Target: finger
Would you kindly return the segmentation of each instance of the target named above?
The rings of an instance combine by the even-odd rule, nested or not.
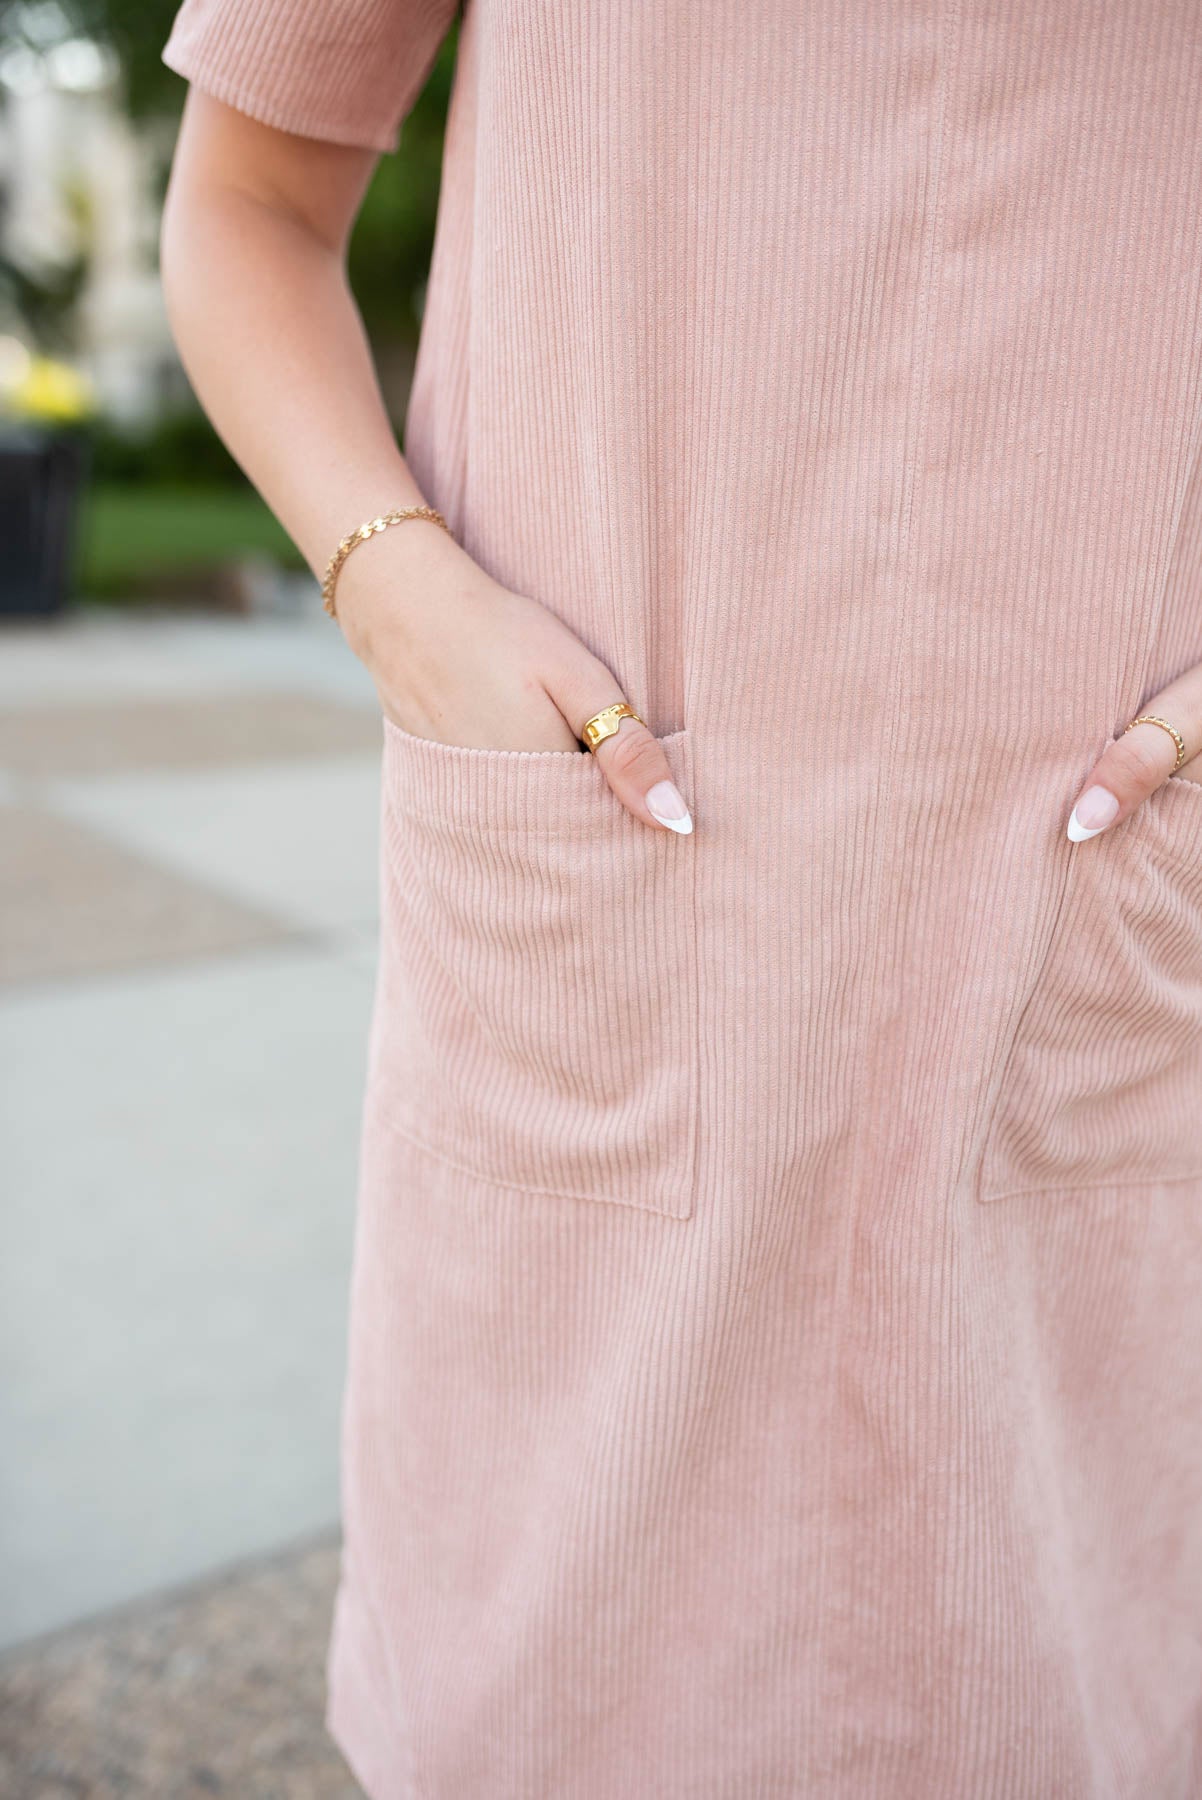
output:
[[[617,799],[635,816],[650,825],[686,835],[694,826],[688,807],[675,782],[662,745],[643,722],[623,716],[618,729],[592,751]],[[566,704],[557,694],[552,696],[581,739],[585,723],[599,712],[625,698],[611,687],[607,697],[599,697],[595,686],[586,701],[574,700]]]
[[[620,721],[618,731],[603,741],[593,753],[618,799],[638,817],[679,834],[690,834],[694,825],[687,805],[676,784],[661,744],[643,723],[626,717]]]
[[[1125,730],[1109,745],[1091,772],[1073,808],[1067,826],[1067,836],[1074,842],[1093,837],[1129,816],[1142,801],[1174,774],[1178,749],[1172,735],[1160,725],[1144,721]],[[1185,741],[1185,768],[1202,747],[1202,664],[1197,665],[1140,707],[1137,717],[1151,713],[1173,725]]]

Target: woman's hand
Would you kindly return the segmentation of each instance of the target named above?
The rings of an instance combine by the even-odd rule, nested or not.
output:
[[[349,522],[421,501],[383,405],[366,334],[346,276],[346,245],[379,153],[301,136],[263,123],[194,86],[188,90],[163,217],[161,266],[172,331],[189,376],[211,423],[318,575]],[[498,585],[437,523],[412,519],[358,544],[339,572],[334,605],[348,640],[375,680],[385,714],[403,729],[453,745],[584,753],[577,734],[595,713],[626,696],[612,673],[543,605]],[[594,754],[618,801],[646,825],[686,833],[693,827],[661,746],[648,728],[626,718]]]
[[[379,153],[305,137],[266,125],[196,87],[189,88],[173,163],[160,241],[164,293],[180,354],[208,418],[317,575],[350,522],[421,501],[383,405],[365,331],[345,275],[346,245]],[[437,523],[411,519],[358,544],[339,572],[334,605],[348,641],[372,673],[386,717],[417,735],[469,747],[586,753],[577,734],[595,713],[626,696],[614,676],[548,608],[493,581]],[[626,718],[594,754],[618,801],[644,823],[687,834],[693,827],[660,744],[647,728]]]
[[[544,605],[497,583],[435,522],[403,522],[357,546],[339,571],[334,603],[347,643],[372,674],[384,713],[396,726],[418,736],[457,746],[594,754],[617,799],[644,823],[687,834],[693,825],[659,742],[646,726],[628,718],[593,752],[582,752],[580,734],[586,720],[625,696],[610,670]]]
[[[1104,753],[1091,772],[1068,821],[1067,834],[1072,841],[1086,840],[1125,818],[1173,773],[1178,749],[1170,733],[1154,723],[1141,723],[1124,732]],[[1176,772],[1176,778],[1202,783],[1202,664],[1196,665],[1139,708],[1139,715],[1154,714],[1174,726],[1184,740],[1186,760]]]

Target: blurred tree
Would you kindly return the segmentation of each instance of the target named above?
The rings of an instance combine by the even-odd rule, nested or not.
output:
[[[0,247],[0,321],[21,320],[37,344],[60,351],[68,350],[72,343],[72,323],[87,274],[87,257],[81,253],[64,264],[32,270],[10,257]]]

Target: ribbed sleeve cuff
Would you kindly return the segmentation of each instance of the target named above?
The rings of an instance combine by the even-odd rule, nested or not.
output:
[[[206,92],[265,124],[304,136],[388,152],[398,148],[401,126],[421,91],[456,10],[454,0],[183,0],[160,56],[167,67]]]

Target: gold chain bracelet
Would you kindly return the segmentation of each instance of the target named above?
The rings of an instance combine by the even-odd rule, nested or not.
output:
[[[329,616],[335,619],[334,590],[338,574],[343,564],[355,546],[392,525],[414,518],[430,519],[450,533],[450,529],[444,517],[434,508],[424,504],[390,511],[367,521],[339,542],[327,566],[321,589],[323,606]]]

